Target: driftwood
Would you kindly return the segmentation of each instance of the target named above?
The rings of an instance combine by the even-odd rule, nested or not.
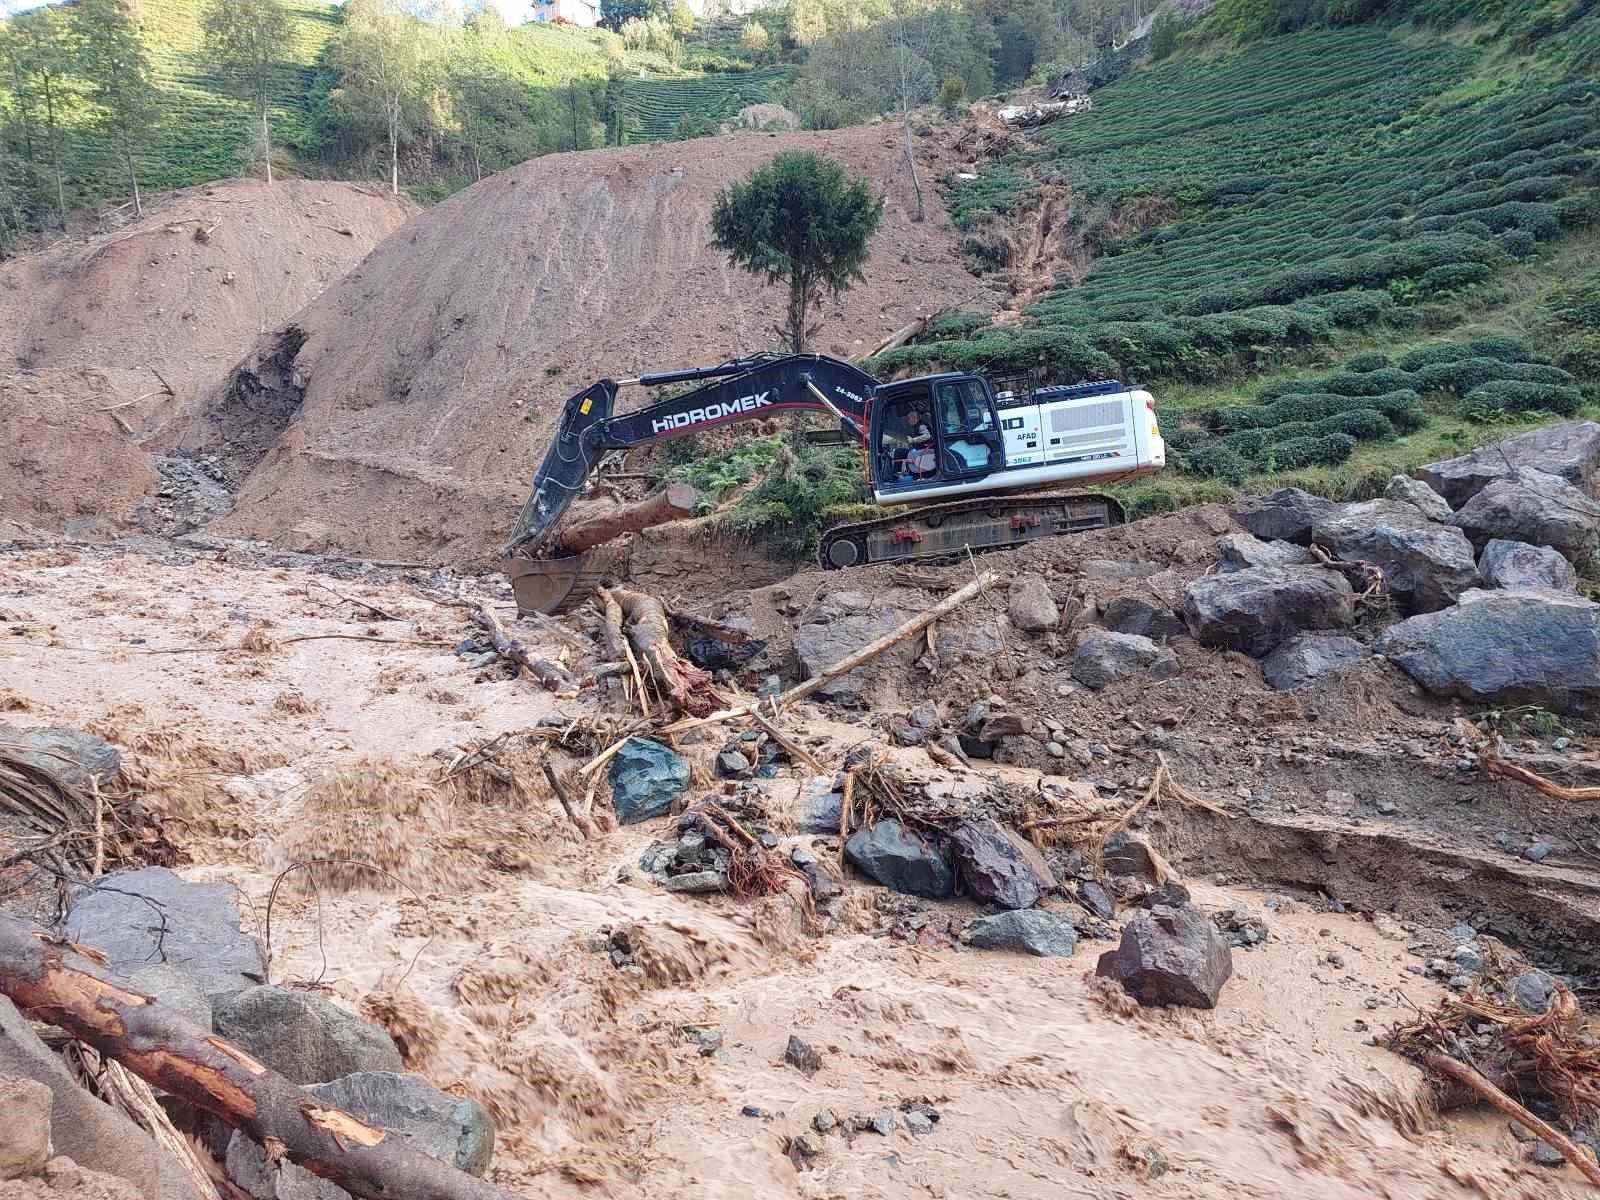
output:
[[[671,645],[667,612],[658,600],[644,593],[618,588],[609,592],[625,616],[627,641],[647,669],[658,690],[676,709],[694,716],[706,716],[724,701],[711,687],[711,675],[681,658]]]
[[[323,1103],[232,1044],[194,1025],[151,996],[131,991],[108,978],[90,957],[23,921],[0,916],[0,989],[30,1018],[56,1025],[151,1084],[212,1114],[265,1146],[270,1159],[286,1158],[366,1200],[512,1200],[511,1194],[409,1147],[403,1138]]]
[[[957,591],[896,629],[835,663],[816,676],[799,684],[774,698],[771,703],[774,710],[804,698],[839,677],[870,661],[893,646],[916,636],[932,623],[996,584],[1001,576],[996,572],[985,572]],[[671,735],[702,725],[748,716],[768,702],[757,701],[695,719],[678,721],[660,732]]]
[[[561,531],[556,542],[567,553],[580,553],[626,534],[694,515],[699,496],[692,486],[684,483],[671,483],[664,489],[637,503],[610,510],[590,518],[576,521]]]
[[[487,604],[481,602],[474,610],[474,620],[488,632],[496,652],[527,670],[548,690],[562,692],[575,692],[579,690],[579,682],[562,667],[532,654],[524,644],[512,636]]]

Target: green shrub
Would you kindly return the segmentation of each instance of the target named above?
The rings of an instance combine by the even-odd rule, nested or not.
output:
[[[1527,361],[1532,357],[1525,343],[1520,339],[1507,335],[1490,335],[1472,339],[1467,345],[1474,356],[1494,358],[1509,362]]]
[[[1228,446],[1214,445],[1195,452],[1188,457],[1187,469],[1192,473],[1206,477],[1224,480],[1235,485],[1242,484],[1250,472],[1248,463],[1238,452]]]
[[[1462,411],[1472,419],[1481,420],[1486,412],[1548,412],[1560,415],[1572,415],[1582,406],[1584,396],[1577,387],[1510,380],[1497,380],[1476,387],[1463,398]]]
[[[1246,429],[1226,436],[1217,440],[1216,445],[1227,449],[1246,459],[1254,459],[1268,442],[1269,431],[1258,429]]]
[[[1347,371],[1357,373],[1365,373],[1379,370],[1390,366],[1390,361],[1387,355],[1380,352],[1373,352],[1356,356],[1346,361],[1343,368]]]
[[[1337,465],[1347,460],[1355,450],[1356,439],[1346,434],[1334,433],[1329,435],[1301,437],[1274,444],[1265,452],[1265,468],[1270,471],[1281,471],[1316,465]]]
[[[1452,363],[1471,356],[1471,351],[1464,345],[1445,343],[1421,347],[1405,354],[1398,361],[1397,365],[1403,370],[1410,372],[1417,372],[1424,368],[1447,363]]]
[[[1528,258],[1533,252],[1537,242],[1532,234],[1525,230],[1513,229],[1500,234],[1497,239],[1499,243],[1512,258],[1520,260]]]
[[[796,560],[815,554],[821,532],[834,510],[869,501],[864,483],[861,453],[858,447],[810,446],[799,433],[784,440],[770,469],[764,473],[759,483],[722,518],[723,526],[737,534],[758,540],[781,556]]]
[[[1459,264],[1449,264],[1428,270],[1419,281],[1419,290],[1424,295],[1432,296],[1454,291],[1486,282],[1491,274],[1487,265],[1476,263]]]

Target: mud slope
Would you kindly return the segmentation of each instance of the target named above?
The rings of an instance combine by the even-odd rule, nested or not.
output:
[[[917,314],[945,305],[986,306],[986,291],[961,267],[957,239],[924,174],[930,209],[926,222],[912,223],[910,186],[890,132],[881,126],[826,133],[746,135],[537,158],[484,181],[421,216],[294,319],[305,340],[288,364],[278,340],[264,338],[257,351],[262,369],[237,377],[187,439],[189,445],[223,450],[234,465],[255,467],[219,532],[326,542],[363,552],[395,557],[468,558],[495,547],[522,496],[562,400],[595,378],[715,361],[730,353],[772,347],[770,326],[780,298],[709,247],[712,197],[782,149],[819,150],[866,174],[889,201],[863,284],[826,308],[817,347],[840,355],[858,353]]]
[[[345,183],[287,180],[270,187],[255,181],[231,181],[152,198],[144,219],[112,234],[62,240],[46,250],[0,264],[0,456],[6,478],[25,486],[0,488],[0,518],[53,529],[81,516],[120,526],[153,479],[148,450],[166,444],[165,431],[185,425],[197,400],[215,389],[263,331],[275,328],[341,276],[416,210],[410,203]]]

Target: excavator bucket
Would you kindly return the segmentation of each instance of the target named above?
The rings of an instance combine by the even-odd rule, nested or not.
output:
[[[544,559],[532,559],[514,556],[503,559],[502,566],[511,583],[519,612],[552,615],[578,606],[592,594],[599,579],[585,569],[589,555],[581,554],[568,557]]]

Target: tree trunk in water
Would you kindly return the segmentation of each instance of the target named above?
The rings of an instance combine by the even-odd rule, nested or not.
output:
[[[521,641],[512,637],[487,604],[480,603],[474,611],[474,619],[489,635],[496,652],[531,673],[547,690],[576,693],[580,686],[579,681],[559,665],[533,655]]]
[[[212,1114],[267,1147],[269,1158],[285,1157],[365,1200],[513,1200],[508,1192],[410,1148],[404,1138],[323,1103],[237,1047],[195,1025],[156,998],[121,987],[76,948],[18,919],[0,916],[0,989],[27,1017],[58,1026],[153,1085]]]
[[[263,103],[261,112],[263,147],[263,151],[266,169],[266,176],[269,186],[273,184],[273,173],[271,159],[270,129],[266,104]]]
[[[670,484],[664,489],[637,503],[620,507],[589,518],[577,520],[559,534],[558,543],[563,550],[572,553],[580,553],[627,533],[638,532],[667,522],[692,516],[698,503],[698,494],[692,486],[680,482]]]

